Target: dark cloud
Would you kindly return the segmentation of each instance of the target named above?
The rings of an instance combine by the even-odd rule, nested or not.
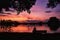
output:
[[[4,13],[7,14],[11,15],[11,13]]]
[[[8,16],[6,15],[0,14],[0,16]]]
[[[0,13],[0,16],[4,16],[11,15],[11,13]]]
[[[44,11],[47,13],[51,13],[53,11]]]

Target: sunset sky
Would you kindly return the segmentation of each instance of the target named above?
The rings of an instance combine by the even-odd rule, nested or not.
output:
[[[35,5],[30,9],[31,11],[31,13],[29,14],[25,11],[26,12],[21,12],[18,16],[15,10],[15,12],[9,12],[12,14],[8,14],[4,13],[5,14],[0,13],[0,20],[4,19],[7,20],[12,20],[17,21],[15,20],[20,21],[25,20],[23,21],[28,20],[44,20],[48,19],[53,16],[54,16],[60,19],[60,5],[57,5],[57,7],[53,9],[49,8],[46,8],[46,4],[48,3],[48,0],[37,0]],[[50,13],[46,13],[46,11],[52,11]]]
[[[31,13],[30,14],[25,11],[21,12],[18,16],[16,11],[13,11],[14,12],[8,11],[8,12],[4,11],[4,12],[6,12],[6,13],[0,13],[0,20],[12,20],[12,21],[20,21],[20,22],[23,22],[23,21],[26,22],[26,20],[40,20],[40,21],[45,21],[45,20],[48,20],[50,17],[57,17],[58,19],[60,19],[60,4],[57,5],[58,6],[52,9],[51,8],[46,8],[48,2],[48,0],[38,0],[36,1],[35,5],[33,5],[33,7],[30,9],[31,10]],[[25,25],[18,25],[17,27],[12,27],[10,28],[12,32],[32,32],[33,29],[35,26],[27,25],[25,26]],[[36,30],[47,30],[48,33],[51,32],[50,28],[45,26],[44,24],[43,26],[38,26],[36,27]],[[3,30],[5,31],[5,30],[0,28],[0,32],[3,32]],[[60,28],[56,32],[60,32]],[[50,13],[48,13],[46,11],[50,11]],[[9,28],[7,28],[7,31]],[[10,14],[10,13],[12,13]],[[2,27],[0,26],[0,27]],[[31,28],[31,27],[33,27]],[[8,13],[8,14],[7,13]],[[30,27],[29,26],[30,26]],[[53,32],[53,31],[52,32]]]

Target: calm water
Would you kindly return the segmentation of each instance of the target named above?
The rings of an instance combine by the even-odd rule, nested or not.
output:
[[[58,33],[59,32],[60,34],[60,29],[59,27],[57,31],[51,31],[49,27],[46,25],[41,25],[43,26],[39,25],[19,25],[17,26],[10,26],[8,27],[4,26],[0,26],[0,32],[21,32],[19,33],[24,32],[32,32],[35,26],[36,28],[36,30],[46,30],[48,34],[49,33],[56,33],[54,32]]]

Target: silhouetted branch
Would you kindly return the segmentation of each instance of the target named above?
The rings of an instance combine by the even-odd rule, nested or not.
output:
[[[55,8],[59,3],[60,5],[60,0],[48,0],[49,3],[47,3],[47,8]]]

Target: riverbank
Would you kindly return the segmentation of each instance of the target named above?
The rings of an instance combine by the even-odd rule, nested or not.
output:
[[[60,33],[56,33],[52,34],[48,33],[50,34],[45,33],[47,34],[41,34],[29,33],[10,33],[12,32],[9,33],[5,32],[1,32],[0,35],[0,40],[4,40],[2,39],[7,40],[16,40],[14,39],[19,40],[17,39],[24,40],[33,40],[31,39],[36,40],[34,39],[41,40],[51,40],[58,39],[56,40],[60,39]]]

